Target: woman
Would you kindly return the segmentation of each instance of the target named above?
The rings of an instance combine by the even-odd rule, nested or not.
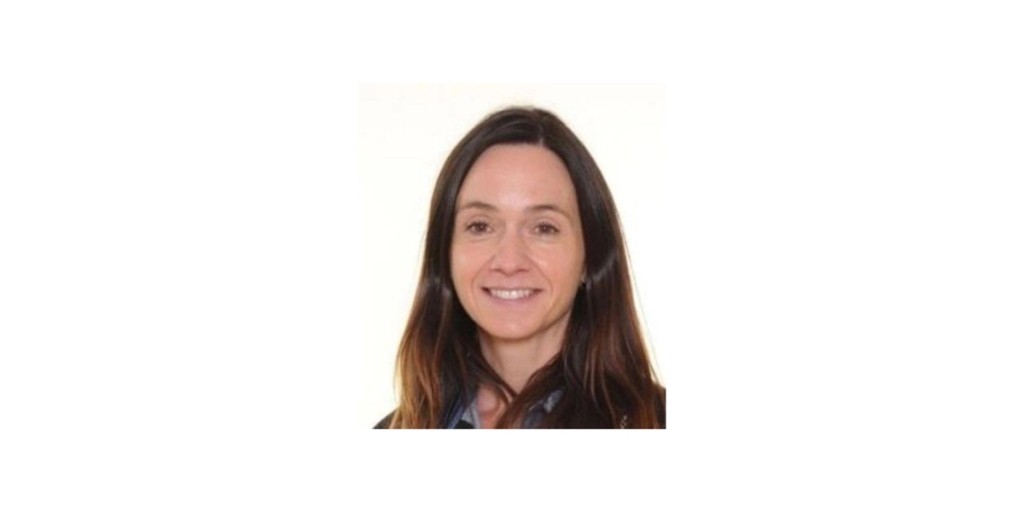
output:
[[[612,196],[593,158],[569,128],[551,112],[529,108],[509,108],[492,114],[475,126],[455,147],[441,169],[432,198],[422,271],[412,311],[398,353],[396,371],[400,387],[399,405],[376,428],[665,428],[665,391],[658,383],[647,355],[635,308],[622,233]]]

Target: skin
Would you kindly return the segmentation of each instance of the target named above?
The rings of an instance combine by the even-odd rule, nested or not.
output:
[[[558,354],[563,344],[572,304],[584,274],[584,241],[575,191],[566,168],[557,155],[541,145],[495,145],[484,152],[469,171],[458,197],[455,229],[451,250],[452,274],[458,299],[477,326],[484,358],[515,391],[520,391],[533,373]],[[491,426],[500,418],[502,405],[493,390],[481,389],[476,402],[485,427]],[[504,291],[521,290],[533,293],[524,297],[494,297],[492,290]]]

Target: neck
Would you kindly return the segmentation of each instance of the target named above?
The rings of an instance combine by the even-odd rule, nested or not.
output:
[[[516,393],[520,393],[534,373],[553,359],[561,350],[564,340],[565,328],[527,339],[515,340],[510,340],[493,337],[481,331],[479,335],[483,357],[499,375]]]

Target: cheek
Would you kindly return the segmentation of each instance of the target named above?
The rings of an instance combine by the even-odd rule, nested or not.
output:
[[[578,252],[570,250],[563,250],[550,251],[538,255],[537,260],[537,264],[550,279],[565,286],[574,286],[579,282],[583,269],[583,261],[582,257]]]
[[[469,286],[471,281],[475,276],[480,266],[479,255],[465,248],[455,247],[451,254],[451,271],[456,287],[460,287]]]

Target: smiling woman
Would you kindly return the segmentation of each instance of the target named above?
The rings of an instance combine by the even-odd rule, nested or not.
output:
[[[574,189],[565,167],[554,153],[539,145],[496,145],[485,151],[470,170],[459,195],[455,234],[452,243],[452,276],[459,302],[479,328],[479,339],[485,358],[500,365],[508,357],[502,357],[501,347],[517,347],[512,357],[527,347],[534,364],[522,364],[499,372],[513,389],[522,389],[531,375],[523,371],[553,358],[560,350],[569,319],[570,309],[578,287],[583,282],[584,244]]]
[[[421,276],[414,305],[399,349],[397,369],[401,395],[397,409],[376,425],[380,428],[665,428],[665,392],[654,376],[636,315],[624,243],[613,198],[593,158],[569,128],[552,113],[539,109],[511,108],[489,115],[462,139],[446,160],[434,189]]]

